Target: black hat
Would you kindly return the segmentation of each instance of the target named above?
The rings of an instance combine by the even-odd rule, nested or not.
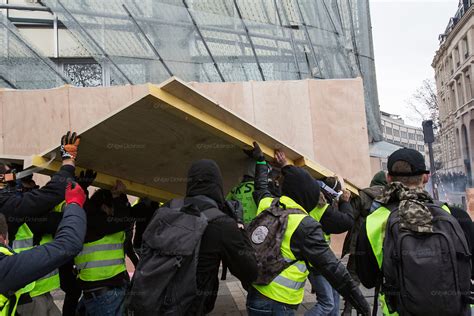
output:
[[[388,165],[387,163],[388,170],[388,174],[392,176],[413,176],[425,174],[429,174],[431,172],[426,168],[424,156],[419,151],[412,149],[406,148],[402,148],[392,153],[388,158]],[[408,163],[411,167],[411,172],[395,172],[392,170],[393,166],[397,161],[404,161]]]

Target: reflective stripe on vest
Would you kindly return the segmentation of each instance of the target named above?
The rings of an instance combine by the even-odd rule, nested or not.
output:
[[[309,215],[319,222],[320,222],[326,210],[328,209],[329,205],[327,203],[321,207],[319,206],[315,207],[312,211],[309,212]],[[328,234],[324,233],[324,237],[326,241],[330,244],[331,236],[332,235]]]
[[[74,261],[76,266],[79,271],[79,278],[84,281],[96,281],[105,280],[113,277],[126,270],[124,249],[123,245],[125,240],[125,233],[124,231],[108,235],[99,240],[89,243],[84,244],[83,249],[75,258]]]
[[[4,316],[15,315],[17,307],[17,304],[21,295],[29,292],[34,288],[35,282],[32,282],[21,289],[15,292],[15,295],[16,299],[13,306],[10,306],[11,302],[8,298],[1,294],[0,295],[0,316]],[[10,250],[0,245],[0,253],[6,256],[12,256],[13,254]]]
[[[282,255],[287,262],[296,262],[284,270],[267,285],[253,285],[261,294],[273,300],[287,304],[294,305],[298,305],[303,301],[304,295],[304,288],[305,282],[309,273],[304,261],[296,261],[296,258],[291,250],[290,243],[292,235],[304,218],[309,215],[303,214],[290,214],[288,217],[288,224],[282,241],[281,250]],[[299,209],[306,213],[302,207],[288,197],[282,196],[279,201],[289,209]],[[265,198],[260,201],[259,206],[257,211],[257,215],[269,207],[274,198]]]
[[[388,217],[390,216],[390,210],[383,206],[381,206],[368,216],[366,220],[366,228],[367,236],[373,252],[378,264],[380,270],[382,269],[383,257],[383,245]],[[379,296],[380,303],[381,302],[384,315],[397,316],[398,312],[390,313],[386,304],[384,296],[382,292]],[[441,208],[450,214],[451,213],[449,209],[445,204]]]
[[[15,252],[19,253],[26,250],[32,249],[34,245],[34,236],[33,234],[26,223],[23,223],[18,229],[17,233],[15,235],[15,239],[13,240],[12,247],[15,251]]]
[[[37,280],[34,289],[30,293],[30,297],[35,297],[52,291],[60,288],[60,282],[59,271],[60,270],[56,269],[51,272]],[[40,243],[41,245],[52,242],[54,239],[52,235],[48,234],[42,236]],[[65,201],[61,202],[54,207],[52,211],[58,213],[62,212],[65,205]]]
[[[30,293],[30,297],[35,297],[52,291],[60,288],[60,282],[59,271],[60,270],[56,269],[51,272],[37,280],[34,288]],[[41,245],[54,241],[53,236],[48,234],[43,236],[40,242],[40,246]]]

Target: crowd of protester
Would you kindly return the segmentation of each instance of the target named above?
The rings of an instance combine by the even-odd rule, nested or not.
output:
[[[77,172],[74,166],[81,140],[78,135],[69,132],[61,138],[62,167],[41,189],[30,176],[15,177],[21,166],[0,162],[0,315],[206,315],[214,310],[219,290],[219,270],[224,281],[228,271],[238,279],[247,293],[247,314],[252,315],[294,315],[304,299],[305,284],[308,279],[317,301],[304,315],[340,315],[340,295],[344,300],[343,315],[377,313],[378,304],[373,304],[373,311],[360,289],[361,285],[374,289],[384,315],[470,315],[472,266],[471,259],[474,231],[471,219],[465,211],[435,200],[423,189],[430,176],[422,156],[418,151],[404,148],[396,151],[388,158],[388,173],[378,172],[369,186],[355,194],[344,188],[338,177],[315,178],[304,169],[289,164],[283,152],[276,150],[272,160],[265,156],[257,143],[247,151],[248,164],[241,181],[228,192],[224,192],[223,177],[217,163],[206,158],[190,164],[184,196],[168,201],[154,201],[152,197],[141,197],[131,205],[125,184],[118,179],[110,189],[92,187],[97,176],[93,170]],[[331,249],[331,235],[346,233],[342,256],[349,256],[347,268]],[[466,186],[466,177],[460,173],[440,176],[442,180],[453,184],[453,190]],[[57,307],[51,293],[60,288],[65,294],[62,310]],[[133,264],[133,271],[126,264],[127,256]]]

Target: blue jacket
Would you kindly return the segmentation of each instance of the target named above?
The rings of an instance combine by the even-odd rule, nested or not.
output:
[[[51,272],[55,269],[65,264],[77,255],[82,249],[84,239],[86,231],[86,215],[83,209],[75,204],[65,206],[63,218],[59,226],[53,242],[45,244],[12,256],[7,256],[0,254],[0,293],[8,296],[19,289]]]

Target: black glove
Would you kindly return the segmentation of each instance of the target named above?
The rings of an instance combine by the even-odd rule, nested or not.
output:
[[[369,304],[361,292],[358,286],[352,281],[350,283],[346,283],[338,292],[357,310],[358,314],[365,316],[370,316],[371,312],[371,309]]]
[[[244,148],[244,152],[250,157],[257,161],[265,161],[265,158],[263,153],[257,142],[254,141],[253,144],[254,147],[252,149],[246,150]]]
[[[72,134],[69,130],[66,135],[62,136],[61,140],[61,144],[60,148],[62,160],[70,159],[75,160],[77,156],[77,152],[80,141],[80,136],[76,136],[78,135],[74,132]]]
[[[77,182],[85,192],[89,186],[93,183],[97,175],[97,173],[90,169],[88,169],[84,172],[85,171],[81,171],[79,177],[77,177]]]

